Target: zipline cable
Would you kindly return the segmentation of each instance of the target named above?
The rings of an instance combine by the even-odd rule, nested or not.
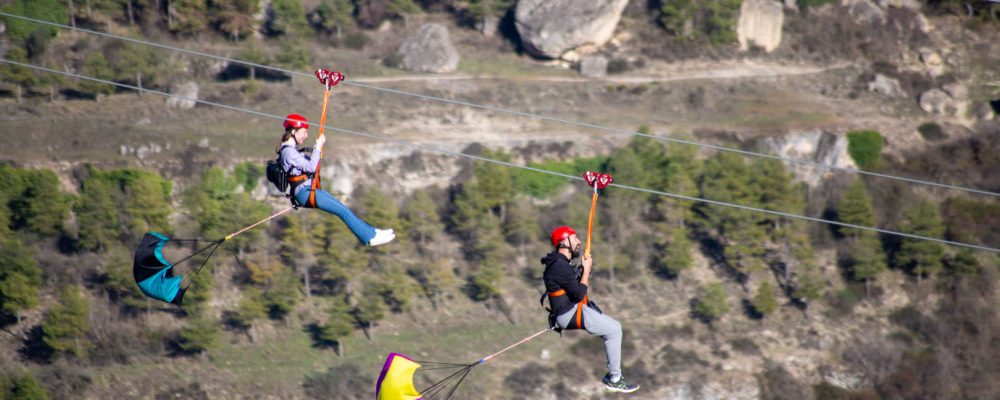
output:
[[[684,200],[694,201],[791,218],[858,229],[957,246],[992,252],[1000,254],[1000,248],[991,247],[906,233],[880,228],[847,223],[743,205],[632,186],[613,183],[610,186]],[[584,181],[583,177],[488,158],[410,142],[381,135],[333,127],[325,127],[331,130],[357,136],[365,137],[431,152],[470,159],[577,180]],[[0,58],[0,61],[51,73],[113,85],[128,89],[161,95],[246,113],[277,120],[284,120],[285,117],[239,107],[176,95],[154,89],[142,88],[130,85],[44,67]]]
[[[460,100],[449,99],[372,85],[359,82],[344,81],[343,84],[376,91],[418,98],[429,101],[440,102],[506,114],[586,128],[624,135],[649,138],[656,140],[700,147],[748,156],[778,160],[813,167],[820,171],[837,171],[863,175],[973,193],[990,196],[1000,197],[1000,193],[925,180],[880,173],[858,169],[834,166],[811,161],[803,160],[699,142],[626,130],[585,122],[473,103]],[[163,49],[274,71],[301,76],[313,76],[311,74],[217,55],[114,34],[76,27],[0,11],[0,16],[10,17],[45,25],[97,35]]]

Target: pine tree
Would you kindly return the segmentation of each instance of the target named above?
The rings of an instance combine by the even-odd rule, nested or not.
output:
[[[212,22],[213,26],[232,40],[236,41],[253,33],[256,23],[253,17],[259,13],[260,2],[255,0],[214,0],[210,2],[209,12],[213,17]]]
[[[47,400],[50,398],[48,394],[31,373],[26,373],[15,380],[10,396],[10,400]],[[4,398],[3,395],[5,393],[0,392],[0,398]]]
[[[679,277],[682,272],[690,268],[693,264],[692,245],[687,236],[687,230],[683,227],[670,227],[665,223],[656,225],[658,233],[654,238],[658,250],[655,254],[655,264],[660,272],[671,278]]]
[[[267,289],[264,294],[264,301],[268,308],[272,318],[282,318],[291,313],[302,298],[302,294],[300,283],[291,268],[282,268],[278,270],[273,282]]]
[[[118,241],[122,234],[120,230],[120,222],[116,197],[117,187],[110,181],[98,176],[91,176],[83,181],[80,198],[75,208],[79,230],[78,246],[87,250],[104,250],[113,242]]]
[[[167,7],[168,21],[168,29],[175,34],[182,36],[195,36],[205,31],[208,25],[207,11],[207,4],[206,0],[170,0]]]
[[[849,247],[850,251],[849,260],[852,275],[854,279],[865,282],[866,292],[866,298],[870,293],[870,282],[887,269],[887,256],[882,248],[881,243],[875,235],[870,233],[865,233]]]
[[[8,239],[0,248],[0,310],[5,314],[14,314],[20,324],[21,320],[21,313],[35,307],[39,301],[39,293],[42,282],[42,272],[29,248],[22,245],[18,239]]]
[[[271,18],[267,24],[268,33],[273,36],[289,35],[294,36],[303,33],[302,29],[308,26],[303,6],[298,0],[272,0],[271,5]]]
[[[522,249],[527,244],[538,240],[541,229],[538,222],[538,217],[537,210],[530,202],[527,198],[519,197],[511,203],[512,207],[508,213],[507,220],[503,228],[507,242]]]
[[[320,28],[327,32],[335,32],[336,38],[341,40],[344,28],[353,24],[353,20],[352,16],[355,10],[355,6],[351,0],[321,0],[314,10],[314,13],[319,20],[318,24]]]
[[[86,56],[83,62],[82,71],[87,76],[107,81],[111,81],[115,78],[113,70],[100,51],[90,53]],[[86,79],[79,82],[78,87],[82,92],[94,95],[97,100],[100,100],[101,96],[115,93],[115,86],[111,84]]]
[[[918,285],[924,276],[930,277],[938,273],[943,268],[944,247],[939,243],[930,241],[904,237],[895,258],[896,264],[911,271],[918,279]],[[904,232],[927,237],[939,238],[945,233],[938,205],[924,199],[918,199],[905,214],[905,222],[902,229]]]
[[[406,225],[413,239],[417,241],[422,248],[426,247],[428,240],[434,240],[437,234],[443,231],[443,226],[435,204],[426,190],[417,190],[413,195],[408,203],[407,203],[403,213],[406,219]]]
[[[181,330],[176,345],[183,352],[187,354],[196,354],[209,351],[215,347],[220,331],[218,321],[215,321],[209,316],[202,314],[190,320],[188,326]]]
[[[977,259],[973,250],[968,248],[964,248],[959,250],[947,261],[946,265],[950,273],[956,276],[971,276],[979,273],[980,265],[979,260]]]
[[[849,224],[863,226],[871,226],[875,224],[874,209],[871,197],[868,193],[863,181],[857,178],[848,188],[841,198],[837,210],[839,221]],[[840,227],[839,230],[843,235],[857,239],[862,232],[871,232],[862,229],[847,227]]]
[[[36,78],[30,68],[10,63],[4,63],[0,68],[0,76],[5,81],[15,85],[17,102],[21,104],[23,91],[30,87],[36,82]],[[11,61],[23,63],[27,63],[27,55],[26,51],[17,47],[9,49],[5,57]]]
[[[764,280],[757,289],[756,293],[752,299],[752,303],[754,310],[765,318],[774,312],[778,307],[778,303],[774,288],[768,280]]]
[[[759,213],[708,204],[699,205],[704,221],[717,232],[719,240],[723,247],[723,254],[728,264],[747,279],[753,273],[766,269],[763,259],[765,252],[764,239],[766,232],[761,225],[765,218]],[[714,200],[746,205],[756,205],[759,201],[761,188],[751,183],[751,174],[744,161],[739,156],[724,152],[720,152],[706,162],[701,184],[703,197]]]
[[[231,315],[229,319],[229,323],[244,331],[252,328],[253,322],[267,317],[268,311],[264,303],[262,291],[255,287],[250,286],[242,288],[242,297],[236,309]]]
[[[725,292],[721,283],[711,283],[701,287],[694,306],[694,312],[696,316],[710,323],[719,319],[729,311],[729,306],[727,303]]]
[[[474,179],[477,184],[477,188],[482,197],[483,207],[497,215],[501,222],[505,222],[507,205],[513,197],[515,184],[514,175],[511,168],[499,164],[476,161],[473,170]],[[510,155],[501,150],[485,150],[482,157],[508,162],[512,161]]]
[[[355,319],[363,330],[367,338],[371,340],[373,336],[372,330],[379,320],[384,317],[386,309],[381,297],[375,290],[368,290],[372,287],[370,281],[366,286],[352,311]]]
[[[59,353],[70,353],[78,357],[85,357],[93,346],[87,337],[91,329],[88,317],[88,304],[81,287],[77,286],[66,286],[59,296],[59,303],[50,310],[42,324],[43,342],[53,351]]]
[[[336,344],[337,348],[337,355],[344,356],[343,341],[353,333],[355,324],[355,320],[351,313],[351,309],[345,300],[339,296],[334,296],[326,311],[327,317],[327,322],[320,327],[320,339],[327,342]]]

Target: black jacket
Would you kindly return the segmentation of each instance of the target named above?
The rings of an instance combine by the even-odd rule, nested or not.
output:
[[[578,302],[582,301],[588,290],[588,286],[580,283],[576,268],[570,264],[569,260],[563,255],[556,251],[554,251],[540,260],[545,267],[543,279],[547,293],[555,292],[561,289],[566,291],[566,295],[555,298],[560,300],[553,300],[552,296],[549,298],[554,315],[560,315],[572,309]]]

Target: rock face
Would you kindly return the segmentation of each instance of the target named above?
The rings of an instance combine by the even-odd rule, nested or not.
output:
[[[196,104],[196,100],[198,100],[199,88],[196,82],[186,81],[172,85],[171,90],[172,96],[166,100],[166,105],[173,108],[186,109],[192,109]]]
[[[765,138],[762,143],[769,153],[792,159],[808,161],[840,168],[855,168],[856,166],[847,152],[847,140],[845,136],[831,134],[817,130],[813,131],[790,133],[782,136]],[[786,167],[793,173],[796,180],[804,182],[811,187],[818,187],[825,175],[831,172],[814,166],[786,162]]]
[[[406,70],[422,72],[442,73],[454,71],[458,65],[460,58],[451,41],[447,28],[439,24],[429,23],[424,25],[415,33],[406,39],[397,52],[401,59],[401,67]]]
[[[748,50],[751,44],[764,48],[765,52],[770,52],[779,46],[781,40],[784,15],[782,3],[771,0],[746,0],[742,2],[737,29],[739,43],[742,50]]]
[[[585,77],[594,78],[601,78],[606,76],[608,61],[604,56],[586,56],[580,59],[579,70],[581,75]]]
[[[876,4],[869,0],[846,0],[842,3],[848,7],[848,11],[849,15],[859,22],[869,24],[873,23],[884,24],[886,20],[886,16],[885,11]]]
[[[906,93],[902,89],[899,81],[895,79],[878,73],[875,78],[868,86],[869,91],[873,91],[889,97],[905,97]]]
[[[926,112],[931,114],[946,115],[954,115],[957,111],[952,97],[940,89],[931,89],[921,95],[919,101],[920,107]]]
[[[919,50],[920,55],[920,59],[923,63],[928,73],[932,76],[936,77],[944,74],[945,70],[944,62],[939,54],[928,48],[923,48]]]
[[[525,49],[533,55],[546,58],[559,58],[571,50],[584,46],[600,47],[610,39],[629,0],[522,0],[517,3],[515,14],[515,24]]]
[[[891,7],[904,9],[908,9],[914,11],[919,11],[921,7],[919,0],[880,0],[880,4],[884,7]]]

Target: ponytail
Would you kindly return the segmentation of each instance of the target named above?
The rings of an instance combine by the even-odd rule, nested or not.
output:
[[[281,139],[275,148],[275,153],[280,154],[281,147],[284,142],[291,138],[294,132],[297,128],[291,127],[287,127],[289,128],[286,128],[284,133]]]

